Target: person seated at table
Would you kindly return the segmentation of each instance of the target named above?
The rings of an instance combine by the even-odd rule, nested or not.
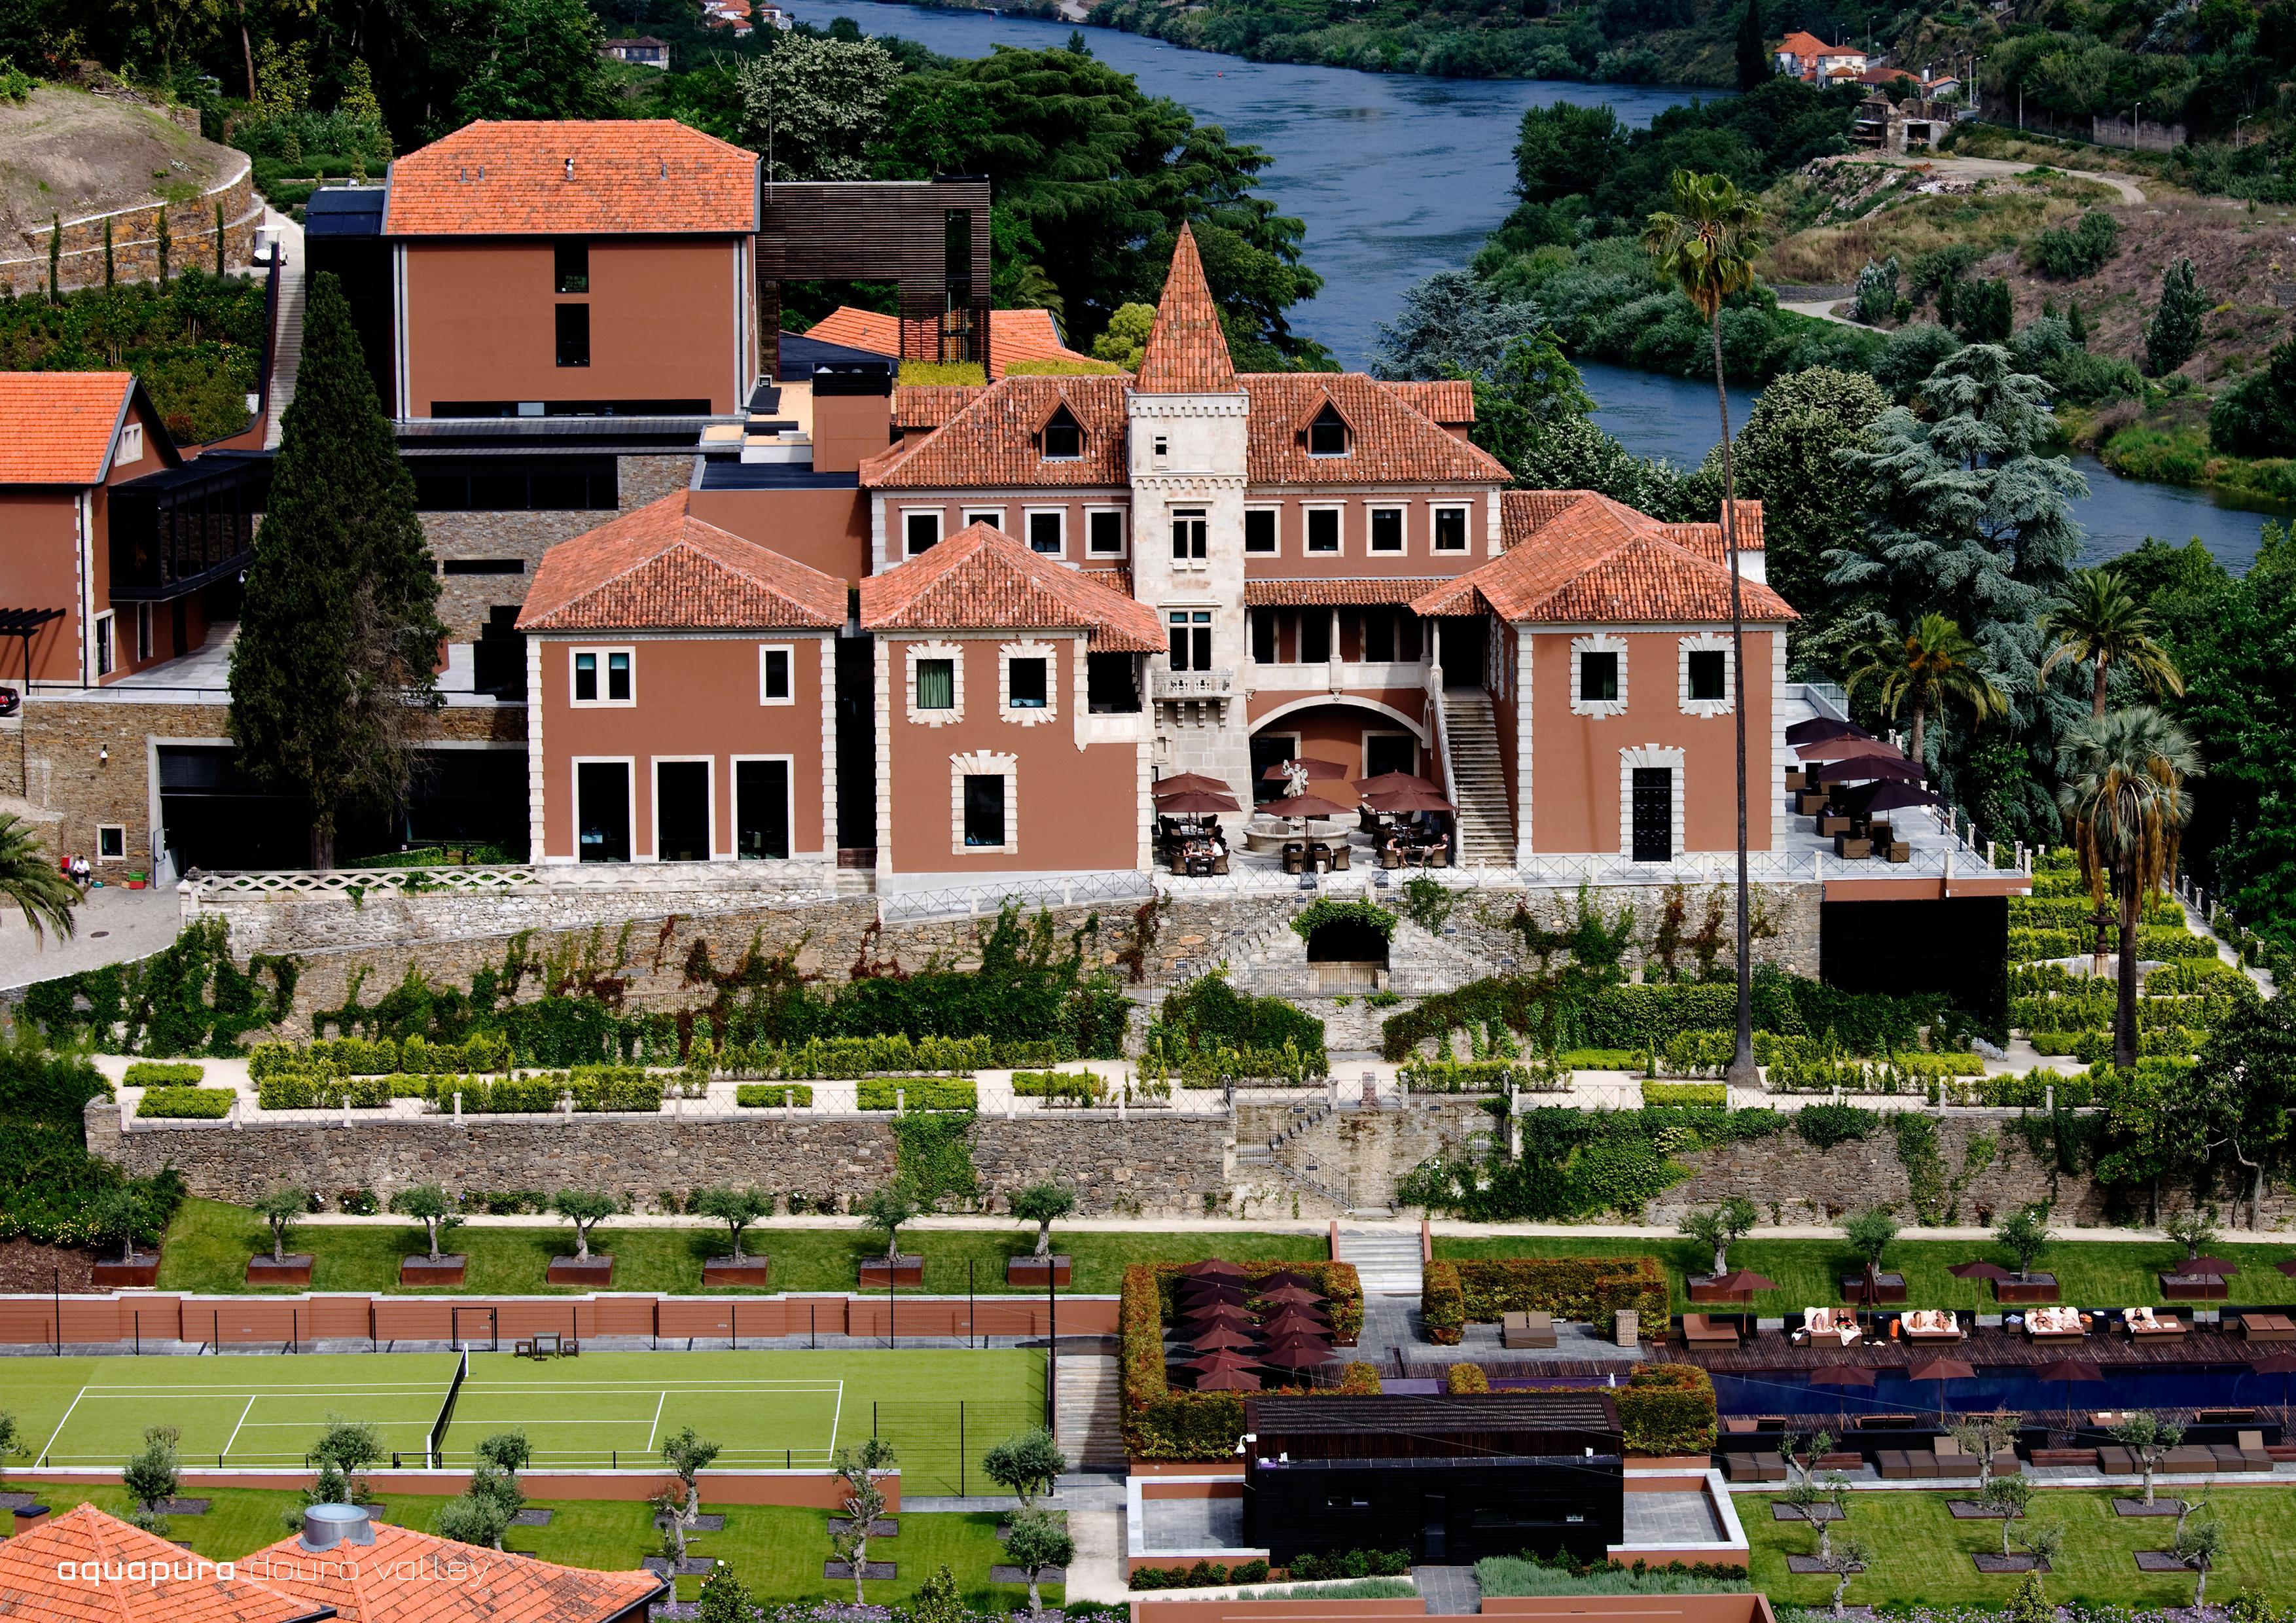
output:
[[[1383,864],[1389,864],[1389,859],[1392,859],[1390,865],[1400,865],[1403,854],[1403,847],[1399,837],[1394,828],[1390,827],[1382,831],[1378,847]]]
[[[1423,855],[1429,865],[1436,865],[1439,858],[1442,857],[1447,849],[1447,837],[1438,831],[1425,847]]]

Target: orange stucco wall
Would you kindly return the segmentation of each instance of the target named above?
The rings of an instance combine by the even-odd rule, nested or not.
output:
[[[405,322],[409,407],[414,416],[429,416],[438,400],[496,400],[708,398],[713,414],[735,410],[736,373],[753,377],[755,366],[740,350],[737,240],[729,236],[589,239],[589,292],[561,295],[555,291],[554,245],[549,240],[418,241],[406,244]],[[591,306],[590,365],[562,368],[555,364],[555,305],[583,302]]]
[[[689,497],[690,514],[818,570],[857,583],[868,573],[869,516],[867,497],[858,488],[782,489],[693,491]]]
[[[999,709],[1000,649],[1023,635],[947,638],[959,652],[964,667],[961,719],[933,727],[908,719],[908,650],[935,636],[880,638],[888,723],[882,743],[890,766],[891,820],[891,850],[880,852],[878,871],[922,873],[1130,870],[1139,861],[1138,751],[1132,742],[1076,746],[1076,708],[1083,701],[1074,673],[1074,636],[1046,633],[1027,637],[1053,645],[1059,712],[1054,720],[1025,725],[1004,717]],[[1013,793],[1007,802],[1008,836],[1018,833],[1014,851],[967,849],[959,843],[952,801],[953,757],[982,751],[1016,756]]]
[[[1059,553],[1044,554],[1073,564],[1105,567],[1124,565],[1132,554],[1130,493],[1121,488],[1086,489],[1048,488],[1021,493],[973,493],[963,498],[939,494],[890,491],[876,494],[882,504],[889,564],[902,562],[906,514],[923,510],[941,514],[941,535],[947,537],[965,527],[968,514],[979,514],[997,521],[1003,532],[1027,545],[1029,536],[1028,513],[1057,511],[1063,514],[1063,542]],[[1120,553],[1089,553],[1088,509],[1120,509],[1124,515],[1124,546]]]
[[[77,511],[84,488],[40,487],[0,488],[0,602],[24,608],[60,608],[66,617],[43,626],[31,640],[33,676],[39,680],[77,683],[80,676],[78,627]],[[0,638],[0,681],[12,683],[22,677],[22,640]]]
[[[1261,692],[1251,695],[1253,735],[1297,736],[1301,755],[1346,766],[1349,779],[1365,776],[1364,735],[1368,733],[1411,735],[1412,729],[1387,714],[1358,706],[1335,703],[1316,704],[1267,721],[1260,718],[1267,711],[1308,695],[1283,692]],[[1423,725],[1424,692],[1382,690],[1362,695],[1398,709]],[[1431,746],[1413,737],[1418,768],[1423,775],[1434,758]]]
[[[1620,848],[1620,750],[1649,745],[1682,750],[1683,848],[1693,852],[1734,848],[1734,721],[1733,716],[1686,716],[1680,708],[1679,630],[1610,630],[1628,643],[1624,672],[1628,709],[1618,716],[1596,717],[1572,714],[1572,640],[1587,629],[1536,633],[1531,639],[1529,678],[1532,765],[1532,847],[1538,853],[1616,853]],[[1770,632],[1748,630],[1742,703],[1748,704],[1750,774],[1755,787],[1767,781],[1772,700]],[[1768,849],[1771,833],[1766,797],[1756,793],[1748,826],[1751,848]]]
[[[657,758],[707,758],[712,762],[713,851],[729,857],[734,845],[733,758],[749,756],[789,756],[791,789],[791,848],[793,857],[824,850],[821,635],[763,632],[732,637],[588,637],[545,640],[541,648],[541,694],[545,860],[566,860],[576,856],[575,761],[580,758],[631,759],[636,801],[630,831],[633,858],[645,861],[655,855],[652,763]],[[634,701],[628,705],[577,706],[570,700],[572,660],[576,649],[632,649]],[[787,643],[792,650],[793,702],[770,705],[760,703],[759,647]]]

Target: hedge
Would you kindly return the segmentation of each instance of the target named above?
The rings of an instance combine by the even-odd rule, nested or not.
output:
[[[1243,1430],[1243,1406],[1236,1394],[1174,1389],[1169,1383],[1165,1359],[1164,1334],[1185,1264],[1134,1264],[1126,1268],[1120,1295],[1119,1316],[1124,1436],[1129,1453],[1138,1458],[1212,1461],[1229,1459]],[[1364,1307],[1361,1285],[1354,1266],[1344,1262],[1243,1262],[1247,1283],[1286,1272],[1315,1281],[1330,1316],[1336,1342],[1351,1346],[1362,1329]]]
[[[1644,1335],[1663,1338],[1669,1326],[1669,1294],[1664,1273],[1654,1258],[1537,1258],[1438,1261],[1426,1266],[1423,1282],[1423,1317],[1430,1340],[1440,1345],[1458,1345],[1467,1323],[1497,1323],[1509,1312],[1545,1311],[1557,1317],[1588,1322],[1605,1334],[1615,1329],[1615,1314],[1621,1309],[1636,1309]]]
[[[817,1038],[790,1047],[732,1045],[721,1056],[721,1069],[767,1079],[783,1078],[849,1079],[877,1075],[914,1075],[922,1073],[963,1073],[988,1068],[997,1061],[997,1045],[988,1036],[956,1037],[928,1036],[919,1039],[899,1033],[876,1036]],[[1047,1051],[1057,1062],[1057,1044],[1007,1045],[1008,1048]]]
[[[221,1119],[229,1114],[236,1093],[226,1088],[206,1089],[194,1086],[152,1086],[143,1095],[136,1111],[137,1117],[188,1119]]]
[[[739,1084],[736,1088],[737,1106],[753,1108],[780,1108],[787,1104],[809,1108],[813,1102],[813,1088],[808,1084]]]
[[[393,1095],[387,1078],[344,1078],[323,1073],[274,1070],[258,1079],[258,1103],[264,1110],[338,1108],[347,1103],[355,1108],[380,1108],[388,1106]]]
[[[150,1088],[174,1086],[197,1087],[203,1080],[204,1067],[194,1062],[137,1062],[127,1066],[122,1086]]]
[[[1682,1364],[1645,1364],[1636,1366],[1626,1387],[1611,1391],[1628,1450],[1658,1455],[1704,1455],[1714,1447],[1718,1428],[1717,1396],[1710,1375],[1702,1367]]]
[[[1107,1091],[1106,1082],[1094,1072],[1060,1072],[1015,1071],[1011,1081],[1015,1095],[1052,1099],[1070,1099],[1081,1103],[1093,1103],[1103,1098]]]
[[[1218,1586],[1233,1584],[1256,1584],[1267,1581],[1270,1570],[1267,1561],[1257,1558],[1230,1566],[1200,1560],[1189,1566],[1144,1567],[1134,1570],[1129,1577],[1129,1586],[1137,1590],[1160,1590]]]
[[[1278,1053],[1288,1048],[1298,1052],[1309,1073],[1320,1077],[1327,1072],[1324,1022],[1279,998],[1239,993],[1219,974],[1208,974],[1167,996],[1146,1034],[1146,1045],[1170,1057],[1166,1062],[1185,1076],[1185,1058],[1192,1053],[1226,1048],[1243,1053]]]
[[[2084,889],[2069,894],[2008,898],[2008,921],[2012,929],[2090,930],[2097,904]],[[2147,898],[2139,924],[2185,927],[2185,915],[2180,905],[2172,898],[2157,890]],[[2117,929],[2118,903],[2109,904],[2114,914]]]
[[[1168,1051],[1152,1027],[1140,1064],[1139,1076],[1148,1082],[1177,1081],[1185,1087],[1215,1088],[1231,1081],[1271,1086],[1305,1086],[1328,1075],[1328,1062],[1322,1045],[1304,1050],[1287,1039],[1281,1047],[1237,1049],[1216,1041],[1205,1048],[1184,1047]]]
[[[1643,1102],[1647,1106],[1722,1107],[1727,1103],[1727,1088],[1726,1084],[1716,1082],[1672,1083],[1646,1080],[1642,1085]]]
[[[865,1079],[856,1087],[858,1110],[892,1111],[905,1103],[909,1110],[977,1110],[977,1086],[972,1080],[913,1076]]]
[[[1400,1078],[1412,1091],[1434,1094],[1505,1093],[1510,1084],[1525,1090],[1532,1086],[1529,1070],[1519,1061],[1497,1060],[1434,1060],[1417,1061],[1400,1069]]]

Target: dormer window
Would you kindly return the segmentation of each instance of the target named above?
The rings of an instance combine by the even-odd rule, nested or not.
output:
[[[1045,423],[1041,435],[1042,455],[1046,460],[1079,460],[1083,455],[1083,433],[1080,424],[1066,406],[1062,404]]]
[[[1309,455],[1315,456],[1339,456],[1347,455],[1349,448],[1349,430],[1347,422],[1334,406],[1327,403],[1308,426],[1308,447]]]

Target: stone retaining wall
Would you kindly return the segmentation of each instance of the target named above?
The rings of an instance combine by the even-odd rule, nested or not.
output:
[[[149,202],[128,209],[63,221],[57,269],[58,287],[64,291],[105,284],[104,237],[107,222],[111,233],[112,275],[118,281],[151,280],[159,276],[158,224],[164,214],[170,238],[169,267],[172,275],[191,268],[215,269],[217,203],[223,207],[226,270],[243,270],[252,265],[255,231],[264,211],[251,184],[251,160],[241,154],[230,176],[190,200],[176,203]],[[25,253],[0,259],[0,291],[21,297],[47,291],[53,221],[23,231]]]

